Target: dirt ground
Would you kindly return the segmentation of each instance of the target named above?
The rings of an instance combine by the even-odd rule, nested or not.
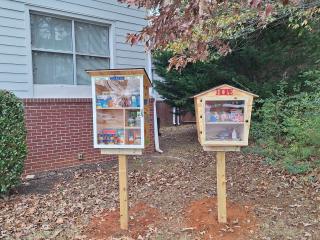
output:
[[[128,232],[119,230],[118,175],[117,162],[99,165],[95,167],[53,173],[39,179],[26,182],[10,196],[0,200],[0,239],[136,239],[179,240],[208,239],[235,240],[320,240],[320,177],[318,173],[313,176],[292,176],[275,169],[258,156],[246,153],[227,153],[227,162],[228,224],[217,224],[216,201],[216,179],[214,154],[204,152],[198,144],[195,127],[189,124],[188,126],[162,128],[161,148],[165,153],[141,157],[137,157],[129,161],[129,193],[130,219]]]

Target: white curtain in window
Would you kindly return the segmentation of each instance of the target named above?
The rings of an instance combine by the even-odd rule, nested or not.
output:
[[[71,54],[49,53],[40,52],[34,51],[33,54],[33,68],[34,84],[73,84],[73,58]]]
[[[77,53],[81,53],[89,55],[109,56],[109,46],[108,27],[103,27],[98,25],[94,25],[80,22],[75,22],[75,29],[76,51]]]
[[[31,28],[32,48],[38,48],[54,50],[65,51],[72,51],[72,21],[69,20],[59,19],[52,17],[31,14]]]
[[[91,82],[89,75],[84,71],[86,70],[105,69],[109,68],[110,63],[108,58],[102,58],[86,56],[77,56],[76,60],[77,70],[77,84],[80,85],[86,85],[90,84],[90,80]]]

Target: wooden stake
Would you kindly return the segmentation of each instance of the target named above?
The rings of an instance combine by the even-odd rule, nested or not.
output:
[[[225,158],[225,152],[217,152],[216,156],[217,162],[217,192],[218,212],[218,222],[221,223],[225,223],[227,222],[227,218],[226,199],[226,187]]]
[[[119,185],[120,205],[120,228],[124,230],[128,230],[128,223],[129,219],[128,210],[128,189],[127,170],[127,156],[125,155],[120,155],[118,156],[119,162]]]

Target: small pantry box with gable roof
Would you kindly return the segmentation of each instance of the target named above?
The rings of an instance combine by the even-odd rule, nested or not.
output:
[[[249,92],[224,84],[219,86],[200,93],[194,96],[194,100],[196,117],[197,129],[199,142],[203,146],[204,150],[213,151],[239,151],[241,146],[247,146],[250,126],[253,98],[258,96]]]
[[[149,120],[150,116],[149,95],[149,87],[151,87],[151,82],[145,70],[143,69],[113,69],[109,70],[88,70],[87,73],[91,76],[92,84],[93,130],[94,147],[108,150],[112,153],[116,153],[112,149],[131,149],[141,150],[145,148],[146,135],[150,132]]]

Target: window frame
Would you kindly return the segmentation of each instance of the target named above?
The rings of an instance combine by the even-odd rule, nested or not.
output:
[[[114,61],[113,52],[114,43],[113,38],[114,27],[112,23],[108,21],[103,21],[80,18],[76,16],[70,15],[62,15],[54,13],[38,11],[30,10],[28,11],[29,21],[30,46],[31,68],[32,84],[38,86],[58,86],[89,87],[91,86],[91,83],[85,84],[78,84],[77,73],[77,56],[84,56],[101,58],[108,59],[109,63],[109,69],[113,68],[113,59]],[[47,17],[51,17],[63,20],[71,21],[71,31],[72,51],[57,50],[33,47],[32,38],[31,19],[31,15],[34,15]],[[33,52],[48,53],[52,53],[65,54],[72,55],[73,63],[73,84],[56,84],[52,83],[44,84],[35,83],[34,80]],[[102,55],[82,53],[76,51],[76,35],[75,24],[76,22],[95,25],[106,28],[108,31],[108,55]]]

